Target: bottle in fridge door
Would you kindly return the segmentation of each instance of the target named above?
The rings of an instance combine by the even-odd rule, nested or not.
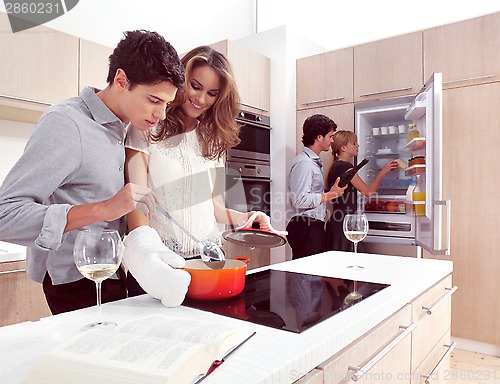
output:
[[[426,200],[425,180],[419,173],[416,177],[415,185],[412,194],[412,199],[416,216],[425,216],[426,212],[425,206]]]

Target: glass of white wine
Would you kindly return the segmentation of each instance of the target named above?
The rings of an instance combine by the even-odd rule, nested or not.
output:
[[[354,243],[354,253],[357,253],[357,244],[361,241],[367,236],[369,227],[368,220],[365,214],[348,214],[344,216],[343,225],[343,229],[345,237],[350,241]]]
[[[116,323],[102,321],[101,296],[101,283],[115,273],[121,264],[124,246],[119,233],[115,230],[101,229],[93,229],[83,230],[78,233],[73,250],[74,261],[80,273],[85,277],[95,282],[96,284],[97,302],[99,317],[98,321],[89,325],[84,328],[99,326],[116,326]]]

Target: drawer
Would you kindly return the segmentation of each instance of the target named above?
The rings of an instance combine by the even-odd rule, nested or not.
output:
[[[362,368],[373,362],[377,361],[372,367],[366,370],[360,381],[364,383],[379,383],[383,382],[400,383],[409,383],[411,339],[410,335],[413,324],[411,328],[411,306],[408,305],[347,347],[317,367],[323,370],[324,383],[344,383],[351,382],[352,375],[355,371],[355,367]],[[385,354],[384,348],[390,345],[395,346]],[[403,331],[402,327],[409,327]],[[401,376],[401,381],[397,378]]]
[[[438,342],[416,370],[412,373],[411,380],[411,384],[425,384],[427,377],[432,384],[447,383],[449,378],[450,366],[450,356],[455,344],[451,345],[450,338],[450,328]]]
[[[412,346],[411,367],[412,371],[421,364],[437,343],[451,327],[451,294],[455,291],[452,289],[452,279],[450,275],[435,285],[412,302],[412,321],[418,323],[412,334]]]

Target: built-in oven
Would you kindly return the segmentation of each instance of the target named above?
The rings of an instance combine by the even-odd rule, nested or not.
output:
[[[237,119],[242,125],[239,135],[241,142],[235,147],[226,152],[224,197],[226,207],[242,212],[261,211],[270,216],[271,212],[271,130],[269,117],[241,111]],[[223,246],[227,257],[242,256],[247,256],[251,260],[246,268],[251,269],[270,264],[270,250],[266,248],[240,246],[228,242]]]
[[[226,156],[225,197],[226,207],[240,211],[262,211],[269,215],[271,211],[271,201],[270,197],[271,181],[270,153],[271,147],[270,117],[242,111],[236,120],[242,124],[239,137],[241,141],[237,146],[227,151]]]
[[[238,115],[237,121],[242,124],[239,135],[241,142],[236,146],[227,151],[227,161],[240,160],[246,160],[251,162],[255,161],[265,163],[270,163],[271,137],[270,117],[242,111]]]

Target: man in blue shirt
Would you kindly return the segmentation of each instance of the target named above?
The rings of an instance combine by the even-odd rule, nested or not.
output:
[[[328,151],[337,125],[333,120],[324,115],[316,114],[307,118],[304,123],[302,141],[304,145],[303,151],[295,157],[290,168],[288,189],[293,211],[293,215],[287,226],[288,233],[287,238],[292,249],[292,258],[295,259],[319,253],[326,251],[326,237],[324,228],[326,216],[326,201],[336,198],[342,195],[346,187],[342,188],[338,187],[339,177],[329,191],[324,192],[324,175],[319,154],[323,151]]]

